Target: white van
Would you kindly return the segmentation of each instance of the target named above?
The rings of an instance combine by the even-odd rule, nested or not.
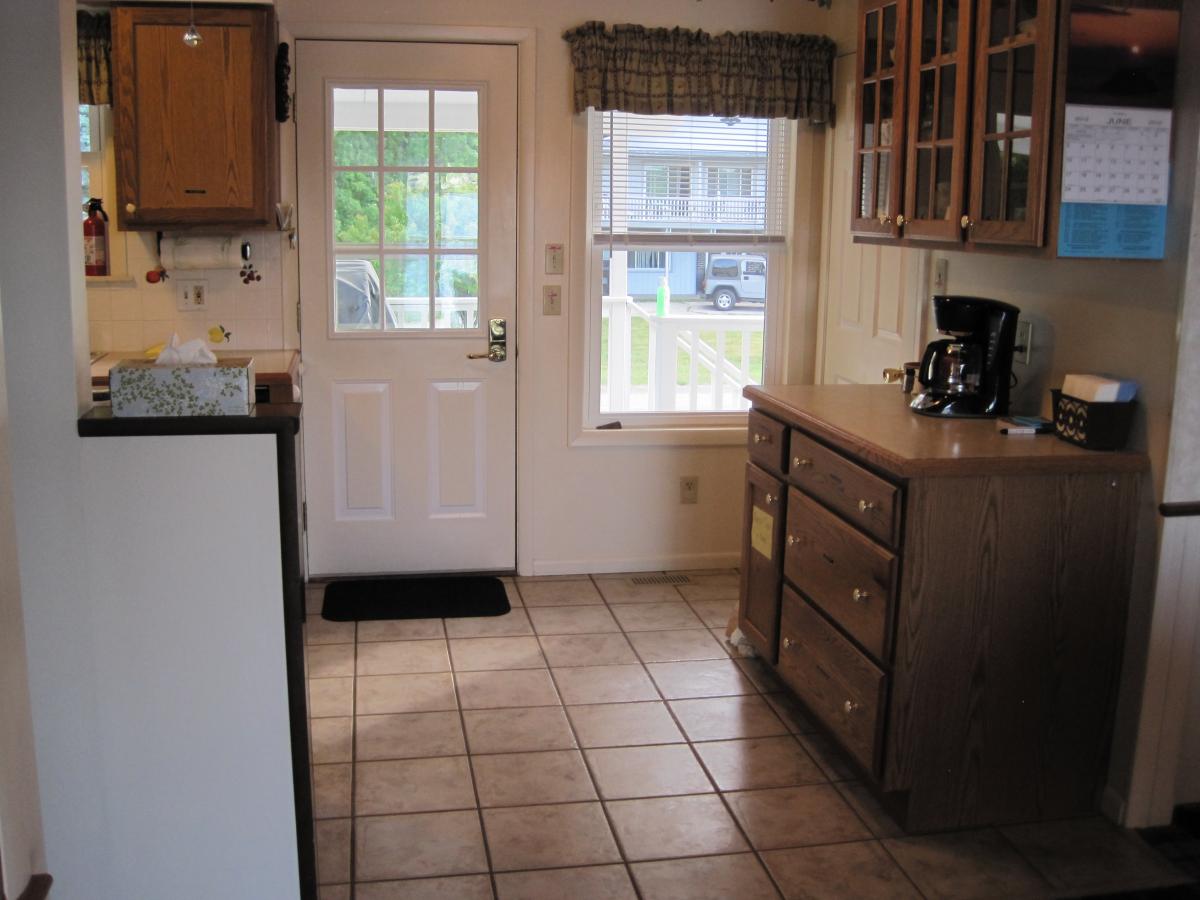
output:
[[[761,255],[735,254],[712,254],[709,258],[702,287],[703,293],[718,310],[731,310],[739,300],[766,301],[766,257]]]

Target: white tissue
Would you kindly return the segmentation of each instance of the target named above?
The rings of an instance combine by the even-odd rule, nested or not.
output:
[[[195,339],[181,344],[178,334],[173,334],[166,346],[156,359],[155,363],[160,365],[167,364],[212,364],[217,362],[217,358],[208,348],[202,339]]]
[[[1065,376],[1062,392],[1066,395],[1088,402],[1128,402],[1135,398],[1137,391],[1137,384],[1133,381],[1109,378],[1104,376],[1085,374],[1069,374]]]

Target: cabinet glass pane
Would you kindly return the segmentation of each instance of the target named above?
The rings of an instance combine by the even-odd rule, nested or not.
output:
[[[989,44],[994,46],[1006,40],[1011,33],[1011,0],[992,0],[990,21]]]
[[[435,131],[435,165],[441,167],[479,167],[478,91],[435,91],[434,127]]]
[[[872,218],[875,207],[874,178],[874,153],[865,153],[860,156],[861,160],[860,167],[859,204],[858,214],[860,218]]]
[[[1001,217],[1004,157],[1007,141],[1001,139],[984,141],[983,190],[982,219],[996,222]]]
[[[892,153],[884,151],[878,154],[878,175],[876,197],[876,216],[890,216],[891,179],[892,175]]]
[[[933,139],[934,102],[935,92],[935,69],[927,69],[920,72],[918,95],[918,140],[924,141]]]
[[[337,256],[335,262],[335,332],[370,330],[378,328],[380,308],[379,262],[377,258],[356,256]]]
[[[479,176],[475,173],[454,172],[437,174],[435,201],[435,244],[440,247],[465,248],[474,248],[478,247],[479,222]]]
[[[1032,114],[1034,85],[1035,49],[1032,45],[1016,49],[1012,55],[1014,68],[1012,111],[1013,117],[1012,130],[1024,130],[1032,128]]]
[[[888,69],[894,66],[896,58],[896,38],[897,10],[896,5],[892,4],[883,9],[883,27],[880,69]]]
[[[938,137],[943,138],[950,138],[954,136],[956,69],[956,65],[947,65],[940,70],[939,101],[939,122]]]
[[[1031,138],[1013,139],[1009,164],[1007,187],[1005,218],[1010,221],[1026,221],[1029,187],[1029,168],[1031,145]]]
[[[1036,37],[1039,0],[1018,0],[1016,16],[1016,33],[1031,37]]]
[[[386,311],[385,326],[390,329],[429,328],[430,313],[429,256],[410,254],[385,257],[384,280],[385,307]]]
[[[424,90],[384,90],[384,163],[390,166],[426,166],[429,159],[429,92]]]
[[[451,256],[438,256],[436,263],[435,327],[457,329],[478,327],[478,258],[472,254]]]
[[[922,5],[920,61],[923,64],[930,61],[937,51],[937,30],[938,0],[923,0]]]
[[[872,11],[866,14],[862,65],[864,77],[872,77],[877,70],[877,65],[879,38],[879,11]]]
[[[862,85],[862,98],[861,145],[866,150],[875,146],[876,87],[874,83]]]
[[[390,172],[385,175],[384,206],[384,217],[385,243],[413,247],[427,247],[429,239],[428,204],[429,181],[427,173],[405,172]]]
[[[959,23],[959,0],[946,0],[943,4],[943,18],[941,34],[941,54],[954,54],[957,49],[957,35]]]
[[[1010,53],[996,53],[989,56],[985,127],[985,133],[1001,133],[1009,130],[1008,123],[1006,98],[1007,92],[1007,70]]]
[[[373,89],[345,88],[334,88],[333,93],[333,163],[339,166],[372,166],[378,164],[378,91]]]
[[[340,171],[335,173],[334,190],[334,239],[336,244],[379,244],[379,185],[378,172]]]
[[[879,141],[880,146],[890,146],[893,142],[894,79],[887,79],[879,82],[879,102],[880,108]]]
[[[937,150],[937,172],[934,192],[933,219],[945,219],[956,218],[952,214],[950,208],[954,151],[952,147],[942,147]]]
[[[919,148],[917,155],[915,213],[916,219],[928,219],[930,215],[930,185],[932,170],[932,155],[933,151],[927,148]]]

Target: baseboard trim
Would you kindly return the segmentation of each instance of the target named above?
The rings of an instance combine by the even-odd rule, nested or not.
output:
[[[1110,784],[1106,784],[1101,792],[1100,803],[1100,809],[1103,815],[1119,825],[1126,825],[1125,821],[1127,810],[1126,800],[1120,792]]]
[[[723,552],[719,553],[684,554],[660,556],[564,560],[534,560],[531,575],[552,575],[597,574],[628,572],[697,570],[722,568],[727,569],[740,566],[740,552]]]
[[[51,887],[53,880],[49,874],[38,874],[32,876],[26,887],[16,900],[44,900],[49,896]]]

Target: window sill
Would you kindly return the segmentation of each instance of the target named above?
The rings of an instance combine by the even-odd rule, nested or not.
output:
[[[571,447],[687,446],[737,447],[746,445],[747,427],[743,421],[736,425],[721,426],[637,427],[613,429],[583,428],[576,433],[570,442]]]
[[[106,276],[85,276],[87,287],[125,288],[132,287],[136,287],[136,281],[132,276],[112,275]]]

